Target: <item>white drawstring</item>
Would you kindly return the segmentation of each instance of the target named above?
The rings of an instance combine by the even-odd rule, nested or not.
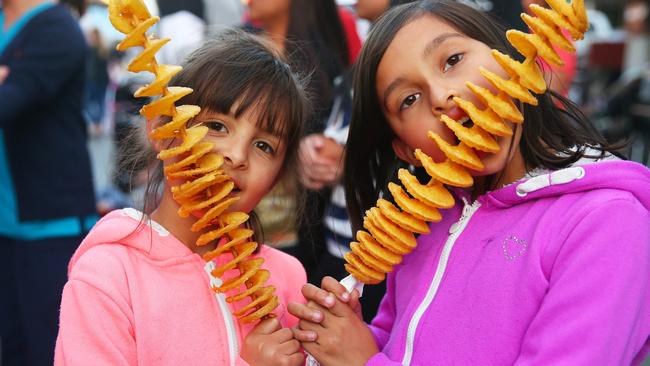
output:
[[[516,189],[516,194],[521,197],[525,196],[529,193],[554,185],[565,184],[584,177],[585,173],[584,169],[581,167],[573,167],[542,175],[530,179],[525,182],[518,185]]]

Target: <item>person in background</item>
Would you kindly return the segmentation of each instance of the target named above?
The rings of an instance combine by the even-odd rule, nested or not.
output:
[[[525,32],[527,31],[527,27],[521,18],[522,9],[524,5],[512,0],[490,0],[492,7],[489,12],[490,14],[500,20],[505,27],[509,29],[516,29]]]
[[[540,59],[539,61],[543,69],[547,75],[547,82],[550,88],[565,97],[568,97],[569,91],[576,73],[577,61],[577,56],[575,52],[569,52],[559,47],[554,45],[554,49],[564,63],[564,65],[560,66],[551,65]],[[535,16],[529,8],[529,6],[533,4],[544,7],[549,7],[544,0],[521,0],[521,4],[524,10],[532,16]],[[567,39],[571,40],[570,34],[563,29],[563,33]]]
[[[87,35],[88,45],[88,52],[86,60],[86,86],[84,96],[84,114],[90,135],[93,137],[99,137],[102,133],[102,123],[104,118],[106,107],[106,94],[109,81],[108,68],[108,64],[109,50],[97,28],[93,28]]]
[[[89,154],[86,145],[86,126],[82,113],[82,97],[84,89],[86,45],[83,35],[68,5],[44,0],[3,0],[0,15],[0,63],[3,75],[0,84],[0,289],[0,333],[3,365],[52,365],[61,292],[65,283],[67,263],[82,239],[97,219]],[[84,11],[81,5],[75,11],[79,14]]]
[[[301,167],[299,176],[300,184],[307,189],[307,203],[305,213],[299,221],[294,246],[283,248],[289,253],[299,258],[307,270],[310,283],[319,283],[324,275],[342,276],[344,272],[341,256],[347,249],[352,235],[339,182],[342,170],[343,153],[350,113],[351,98],[348,71],[360,48],[360,41],[356,33],[353,20],[347,10],[337,7],[333,0],[308,1],[294,0],[251,0],[249,4],[249,17],[294,63],[312,75],[309,90],[315,101],[315,112],[308,122],[306,136],[301,140],[300,153]],[[261,214],[263,223],[268,222],[267,216],[278,220],[280,211],[292,213],[288,210],[278,210],[276,206],[265,210],[272,215]],[[290,189],[264,200],[274,202],[286,202],[286,197],[292,194]]]
[[[626,33],[626,44],[624,53],[623,70],[627,71],[632,70],[638,70],[650,67],[648,63],[650,60],[650,36],[648,32],[650,29],[648,26],[650,17],[650,1],[646,0],[629,0],[625,5],[623,13],[623,26]]]
[[[365,19],[371,22],[375,22],[382,14],[392,7],[398,5],[409,3],[416,0],[358,0],[354,6],[356,11],[359,18]]]
[[[241,0],[204,0],[204,14],[206,22],[209,28],[211,27],[230,26],[238,26],[242,24],[245,7]]]

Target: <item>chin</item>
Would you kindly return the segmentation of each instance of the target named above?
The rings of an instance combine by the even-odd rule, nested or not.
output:
[[[505,168],[505,158],[498,155],[489,154],[481,159],[484,166],[484,169],[480,171],[471,171],[471,175],[476,177],[480,177],[492,175],[497,173],[501,171]]]

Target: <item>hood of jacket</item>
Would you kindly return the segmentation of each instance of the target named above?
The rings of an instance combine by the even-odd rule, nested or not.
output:
[[[71,270],[82,255],[92,248],[99,245],[120,245],[141,251],[152,261],[164,261],[176,258],[191,256],[195,255],[190,249],[183,245],[159,224],[145,216],[143,218],[143,213],[133,208],[126,208],[119,210],[112,211],[101,219],[84,239],[70,261],[68,269]],[[157,245],[152,245],[155,239]]]
[[[519,181],[501,189],[488,193],[484,198],[495,206],[504,208],[535,200],[574,193],[582,193],[588,191],[602,189],[609,189],[625,191],[630,193],[650,211],[650,169],[640,164],[611,157],[603,160],[595,161],[591,159],[581,159],[570,167],[554,171],[536,171]]]

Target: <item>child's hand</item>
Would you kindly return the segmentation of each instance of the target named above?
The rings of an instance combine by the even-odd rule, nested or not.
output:
[[[322,280],[320,289],[310,284],[303,286],[302,291],[303,295],[306,299],[326,308],[331,308],[335,303],[334,297],[338,298],[341,302],[346,303],[362,320],[362,308],[359,299],[359,293],[356,289],[349,293],[345,287],[338,281],[332,277],[326,275]]]
[[[287,366],[300,365],[304,363],[305,359],[304,355],[301,350],[299,342],[293,338],[293,334],[291,330],[287,328],[282,328],[279,321],[275,317],[270,319],[262,320],[248,335],[244,340],[241,353],[241,357],[248,363],[253,366],[258,365],[270,365]]]
[[[307,284],[302,287],[302,294],[308,301],[307,305],[299,303],[288,303],[288,311],[298,319],[316,323],[320,323],[323,319],[323,315],[321,311],[316,309],[316,304],[324,308],[332,308],[336,303],[336,297],[341,303],[346,303],[359,319],[362,319],[362,309],[359,300],[359,292],[355,289],[352,293],[348,293],[344,286],[335,279],[326,275],[321,282],[322,290],[311,284]],[[311,341],[315,340],[316,334],[309,332],[302,332],[294,330],[297,339],[302,342]]]
[[[373,356],[379,352],[373,336],[368,327],[354,311],[348,305],[338,300],[334,300],[334,304],[328,309],[310,301],[308,305],[314,315],[315,311],[321,315],[313,318],[319,321],[313,321],[305,319],[300,320],[298,327],[294,329],[294,338],[301,340],[303,348],[312,355],[323,365],[364,365]],[[294,305],[291,312],[295,315],[307,314],[308,309],[298,308]],[[334,295],[330,294],[330,299],[334,299]]]

